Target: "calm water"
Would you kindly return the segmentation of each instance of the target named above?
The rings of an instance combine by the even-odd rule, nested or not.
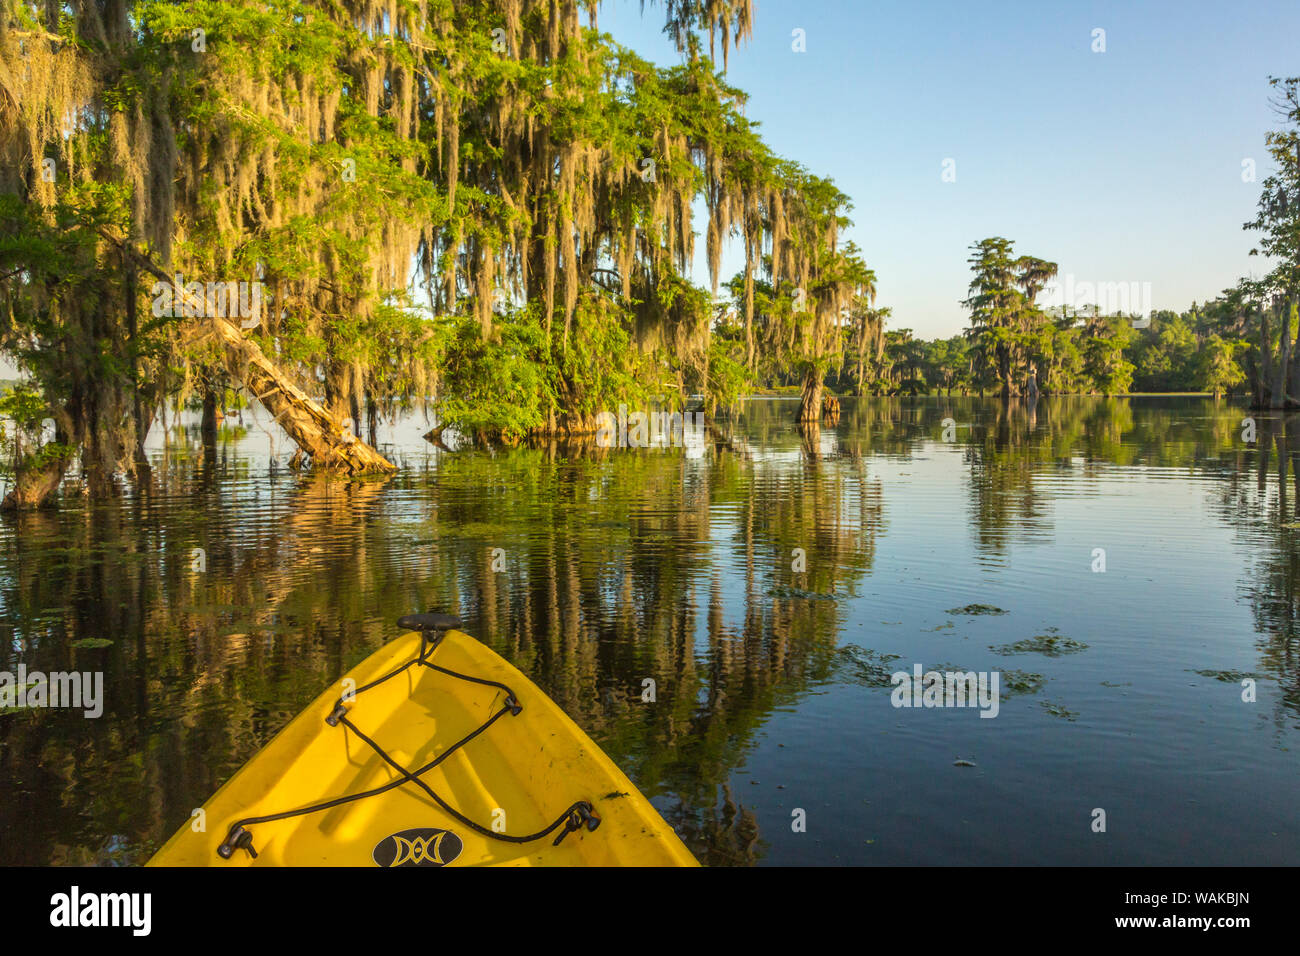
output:
[[[1057,399],[1006,408],[991,400],[847,400],[840,425],[801,434],[791,401],[755,400],[723,428],[734,440],[725,446],[599,452],[564,446],[447,453],[424,443],[420,419],[380,431],[381,444],[404,470],[386,483],[303,478],[283,468],[292,446],[268,434],[265,413],[227,421],[215,450],[203,450],[196,422],[153,433],[154,493],[91,507],[74,498],[57,512],[0,521],[0,670],[103,670],[106,712],[97,721],[60,710],[0,712],[0,863],[140,863],[308,701],[395,633],[393,619],[414,609],[446,609],[538,683],[623,767],[707,864],[1300,864],[1300,644],[1296,629],[1300,574],[1300,419],[1258,414],[1258,443],[1242,442],[1243,407],[1196,398]],[[1003,698],[995,720],[960,708],[894,708],[889,673],[915,666],[1000,672]],[[644,678],[656,681],[656,702],[641,702]],[[978,603],[1007,614],[954,613]],[[1257,701],[1242,702],[1245,679],[1255,680]],[[192,571],[194,549],[204,549],[206,571]],[[1105,810],[1105,833],[1092,832],[1096,808]],[[505,571],[492,571],[494,548],[503,549]]]

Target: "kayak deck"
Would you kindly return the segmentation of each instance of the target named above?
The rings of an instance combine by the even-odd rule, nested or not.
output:
[[[413,632],[390,642],[326,691],[226,783],[205,806],[201,833],[187,822],[148,863],[152,866],[634,865],[639,866],[698,865],[679,838],[632,783],[571,719],[526,677],[484,645],[460,631],[449,630],[427,658],[431,664],[481,680],[507,684],[523,709],[506,713],[419,778],[447,804],[477,825],[511,835],[531,835],[549,826],[576,801],[587,801],[600,821],[595,831],[583,826],[566,835],[563,825],[538,840],[521,845],[491,838],[458,821],[343,723],[333,727],[326,722],[344,690],[358,691],[347,707],[346,722],[376,743],[397,765],[414,772],[478,729],[508,704],[505,690],[459,679],[419,663],[373,687],[366,686],[419,656],[422,638]],[[242,847],[225,860],[217,852],[235,822],[282,813],[393,784],[392,789],[326,809],[275,821],[247,823],[256,859]]]

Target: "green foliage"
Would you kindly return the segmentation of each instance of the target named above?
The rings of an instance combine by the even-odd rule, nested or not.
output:
[[[1250,254],[1271,257],[1278,264],[1256,286],[1261,293],[1292,297],[1300,295],[1300,77],[1270,77],[1269,84],[1277,93],[1273,105],[1284,121],[1283,128],[1269,132],[1265,140],[1274,165],[1274,171],[1262,182],[1257,216],[1245,224],[1243,228],[1259,232],[1259,244]]]
[[[5,446],[7,452],[0,466],[0,472],[9,475],[25,469],[38,470],[51,463],[70,460],[77,449],[57,440],[38,444],[43,424],[49,417],[49,408],[40,391],[28,383],[19,383],[0,397],[0,445]],[[8,422],[13,424],[12,435],[7,426]]]
[[[1214,394],[1216,398],[1245,381],[1246,376],[1234,357],[1247,347],[1245,343],[1224,341],[1217,335],[1212,335],[1207,341],[1204,348],[1197,354],[1195,364],[1195,379],[1200,389]]]
[[[466,434],[491,433],[507,439],[518,438],[544,425],[550,391],[539,357],[545,352],[545,335],[533,312],[523,311],[506,317],[497,325],[495,337],[485,338],[478,323],[469,316],[449,317],[438,324],[443,371],[438,409],[441,422]]]
[[[1122,394],[1130,390],[1135,366],[1125,357],[1125,347],[1131,339],[1131,326],[1124,317],[1111,317],[1092,321],[1083,348],[1084,370],[1097,392],[1107,395]]]
[[[755,379],[743,361],[743,345],[716,334],[710,341],[709,360],[709,389],[705,400],[711,409],[734,409],[751,389]]]
[[[26,431],[35,431],[49,415],[47,403],[38,390],[26,383],[20,383],[7,392],[0,400],[0,415],[13,421],[19,429]]]
[[[616,408],[620,402],[643,405],[660,385],[623,324],[609,321],[610,305],[588,297],[575,310],[575,330],[567,349],[558,340],[548,341],[539,303],[497,317],[492,336],[485,337],[479,324],[469,315],[438,318],[436,344],[443,369],[437,408],[441,422],[464,434],[515,440],[546,427],[550,410],[558,406],[567,409],[573,425],[590,424],[598,413]]]
[[[36,313],[0,349],[37,341],[24,367],[38,382],[57,417],[77,389],[110,387],[154,406],[239,385],[225,353],[196,318],[125,330],[122,313],[139,271],[117,242],[190,281],[261,281],[266,317],[249,333],[282,374],[337,417],[421,405],[436,392],[439,416],[470,432],[514,437],[541,429],[581,428],[598,411],[675,392],[674,407],[701,393],[710,408],[734,404],[760,362],[830,368],[838,356],[834,315],[867,273],[855,249],[836,244],[850,204],[836,185],[773,153],[744,114],[745,93],[728,85],[712,61],[714,33],[721,31],[722,56],[750,31],[750,0],[666,1],[667,27],[685,54],[681,64],[659,68],[580,21],[577,5],[536,0],[400,1],[383,9],[346,1],[152,0],[65,9],[29,0],[6,0],[4,15],[25,28],[110,39],[64,50],[83,82],[62,102],[36,103],[6,165],[35,165],[26,143],[57,154],[82,149],[80,173],[46,192],[15,181],[13,198],[38,211],[14,231],[32,263],[58,261],[60,243],[81,243],[77,265],[60,273],[93,277],[110,348],[79,342],[80,366],[45,369],[49,335],[32,336]],[[745,275],[787,290],[755,335],[714,346],[711,296],[684,279],[698,231],[708,236],[712,272],[728,236],[747,237]],[[70,429],[75,443],[105,431],[117,460],[130,433],[127,401],[114,400],[107,419]],[[6,46],[0,31],[0,75],[23,75],[32,48]],[[49,119],[73,112],[82,118],[70,147]],[[51,231],[62,205],[82,211],[83,222]],[[39,286],[42,276],[17,270],[19,292]],[[708,208],[706,229],[693,222],[697,202]],[[795,309],[788,298],[797,287],[809,300]]]

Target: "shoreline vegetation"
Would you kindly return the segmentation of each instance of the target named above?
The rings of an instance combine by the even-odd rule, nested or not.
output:
[[[1002,397],[1198,390],[1275,409],[1300,408],[1300,350],[1294,349],[1300,288],[1300,78],[1269,78],[1282,128],[1266,134],[1275,171],[1263,180],[1253,231],[1273,270],[1182,313],[1133,314],[1080,301],[1049,309],[1038,303],[1059,269],[995,236],[972,244],[968,330],[948,339],[918,340],[876,301],[877,276],[846,233],[853,202],[830,180],[770,149],[745,113],[746,93],[727,82],[728,54],[751,35],[752,0],[652,0],[644,15],[660,16],[681,57],[672,67],[649,62],[598,29],[599,0],[298,0],[272,5],[252,0],[136,0],[71,8],[28,0],[0,0],[0,353],[22,376],[0,399],[7,511],[52,505],[70,473],[95,500],[152,484],[144,439],[166,409],[200,408],[207,444],[224,408],[259,402],[296,446],[292,465],[359,476],[396,470],[375,445],[379,421],[432,410],[440,425],[482,444],[598,434],[603,416],[621,406],[724,418],[748,393],[797,394],[795,418],[807,430],[838,419],[840,396],[937,394]],[[212,290],[245,290],[238,316],[211,306]],[[692,281],[697,238],[704,242],[708,285]],[[721,276],[723,249],[744,251],[741,271]]]

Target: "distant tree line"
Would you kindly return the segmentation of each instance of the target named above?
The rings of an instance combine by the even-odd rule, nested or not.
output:
[[[1030,393],[1026,385],[1031,376],[1040,394],[1086,394],[1109,395],[1139,392],[1200,392],[1218,395],[1249,395],[1252,355],[1259,350],[1249,341],[1233,302],[1223,297],[1178,313],[1166,309],[1152,312],[1143,327],[1134,327],[1134,315],[1085,312],[1047,313],[1011,367],[1010,382],[998,374],[989,352],[967,333],[928,340],[914,337],[910,328],[885,330],[878,349],[867,358],[863,389],[859,390],[857,358],[850,344],[846,346],[842,365],[830,375],[830,388],[841,394],[890,395],[993,395]]]
[[[916,395],[937,393],[966,395],[1103,394],[1188,391],[1241,396],[1259,408],[1300,408],[1300,348],[1296,348],[1300,301],[1300,77],[1269,79],[1284,128],[1269,132],[1265,140],[1276,170],[1263,181],[1256,217],[1242,227],[1260,236],[1251,254],[1271,257],[1272,269],[1261,278],[1244,279],[1214,299],[1180,312],[1160,310],[1143,315],[1082,304],[1042,307],[1038,297],[1057,276],[1058,264],[1014,252],[1011,240],[992,236],[971,245],[972,279],[964,305],[970,312],[970,326],[963,334],[928,341],[914,338],[910,329],[884,329],[888,309],[876,309],[874,275],[841,318],[839,362],[828,369],[828,386],[842,394]],[[778,370],[765,381],[768,386],[788,384],[789,375]]]

